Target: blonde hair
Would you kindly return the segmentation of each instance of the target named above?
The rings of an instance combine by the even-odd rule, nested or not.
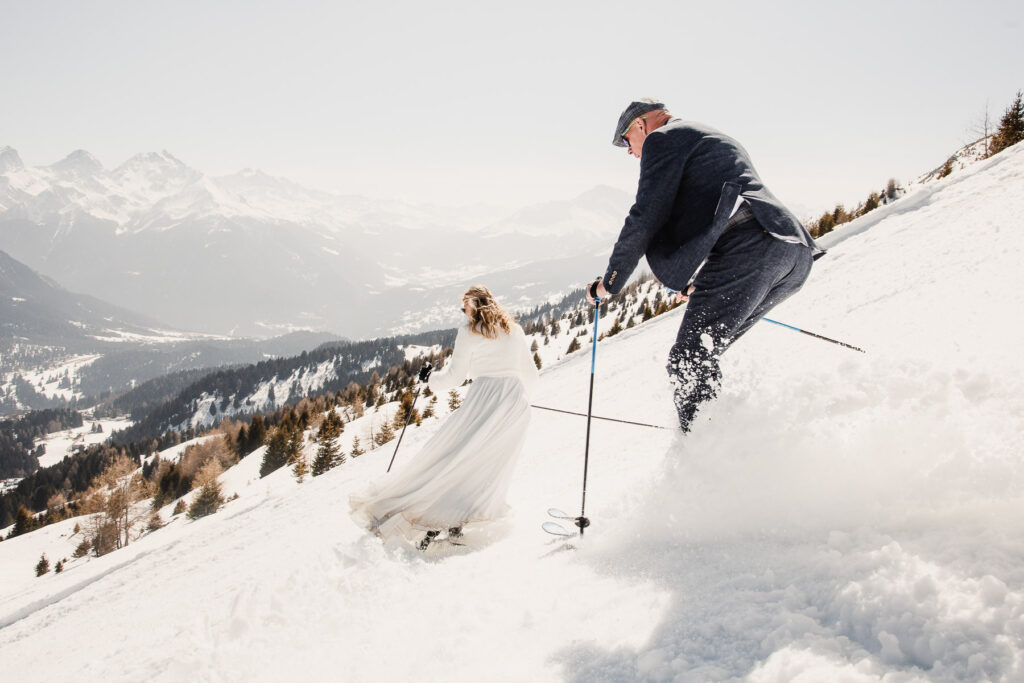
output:
[[[511,333],[511,328],[514,323],[514,318],[498,304],[491,292],[484,285],[474,285],[468,289],[462,298],[463,303],[469,308],[470,316],[469,328],[473,332],[489,339],[496,339],[499,328],[507,334]]]

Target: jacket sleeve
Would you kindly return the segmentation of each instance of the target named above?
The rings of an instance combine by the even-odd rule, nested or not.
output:
[[[433,393],[445,393],[461,385],[467,378],[470,370],[473,348],[472,334],[467,326],[459,327],[453,349],[453,353],[444,367],[430,375],[428,385]]]
[[[528,343],[524,333],[520,335],[522,352],[520,360],[521,368],[520,376],[528,399],[531,397],[537,384],[539,373]]]
[[[655,131],[645,139],[641,159],[641,168],[636,199],[615,244],[606,273],[602,279],[605,288],[612,294],[617,294],[622,289],[656,233],[666,224],[670,215],[683,173],[684,161],[670,138]]]

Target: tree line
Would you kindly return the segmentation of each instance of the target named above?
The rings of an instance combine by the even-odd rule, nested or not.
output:
[[[42,455],[43,448],[33,446],[36,440],[50,433],[83,426],[82,414],[73,410],[57,408],[32,411],[21,417],[0,420],[0,478],[23,477],[38,470],[38,457]]]
[[[983,158],[988,158],[1024,140],[1024,92],[1018,91],[1014,99],[1005,111],[993,133],[989,133],[990,128],[987,115],[982,125],[983,137],[971,144],[984,143]],[[894,179],[890,179],[880,192],[871,192],[865,200],[849,211],[840,203],[833,210],[825,212],[806,226],[813,237],[820,237],[832,231],[838,226],[853,220],[897,199],[901,194],[901,190]],[[955,155],[948,158],[936,172],[936,177],[940,179],[952,174]]]

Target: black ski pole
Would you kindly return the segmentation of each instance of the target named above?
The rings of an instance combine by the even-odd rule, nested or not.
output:
[[[668,430],[678,429],[678,427],[669,427],[613,418],[591,415],[592,419],[608,421],[638,426]],[[587,415],[583,413],[548,407],[531,404],[532,408],[577,416],[581,416],[586,417]]]
[[[841,341],[836,340],[811,332],[798,328],[794,326],[773,320],[765,317],[763,320],[770,323],[819,339],[847,348],[863,353],[867,353],[862,349]]]
[[[414,410],[415,403],[421,391],[417,390],[408,411],[402,431],[396,444],[396,447],[386,472],[389,473],[393,464],[403,437]],[[422,382],[426,382],[429,376],[432,371],[432,367],[430,363],[426,362],[420,372],[419,377]]]
[[[590,375],[588,403],[586,436],[581,509],[581,515],[574,521],[580,530],[580,535],[584,535],[584,530],[590,523],[589,519],[585,516],[586,488],[589,459],[589,443],[591,422],[597,339],[601,299],[596,296],[596,286],[600,278],[591,285],[591,294],[594,301],[594,329],[592,347],[592,359]]]
[[[412,416],[416,400],[420,392],[418,391],[414,394],[414,398],[406,416],[405,423],[401,432],[393,455],[386,472],[389,473],[393,464],[403,437]]]

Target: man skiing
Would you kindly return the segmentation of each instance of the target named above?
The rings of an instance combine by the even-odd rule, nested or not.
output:
[[[682,431],[688,432],[700,404],[715,397],[721,381],[718,357],[769,310],[800,289],[809,274],[813,260],[824,253],[795,216],[762,184],[747,154],[738,142],[710,127],[672,117],[661,102],[647,99],[631,102],[618,119],[612,143],[642,161],[636,198],[614,247],[605,276],[587,286],[590,301],[619,293],[644,254],[654,275],[688,304],[666,366],[674,386],[674,401]]]

